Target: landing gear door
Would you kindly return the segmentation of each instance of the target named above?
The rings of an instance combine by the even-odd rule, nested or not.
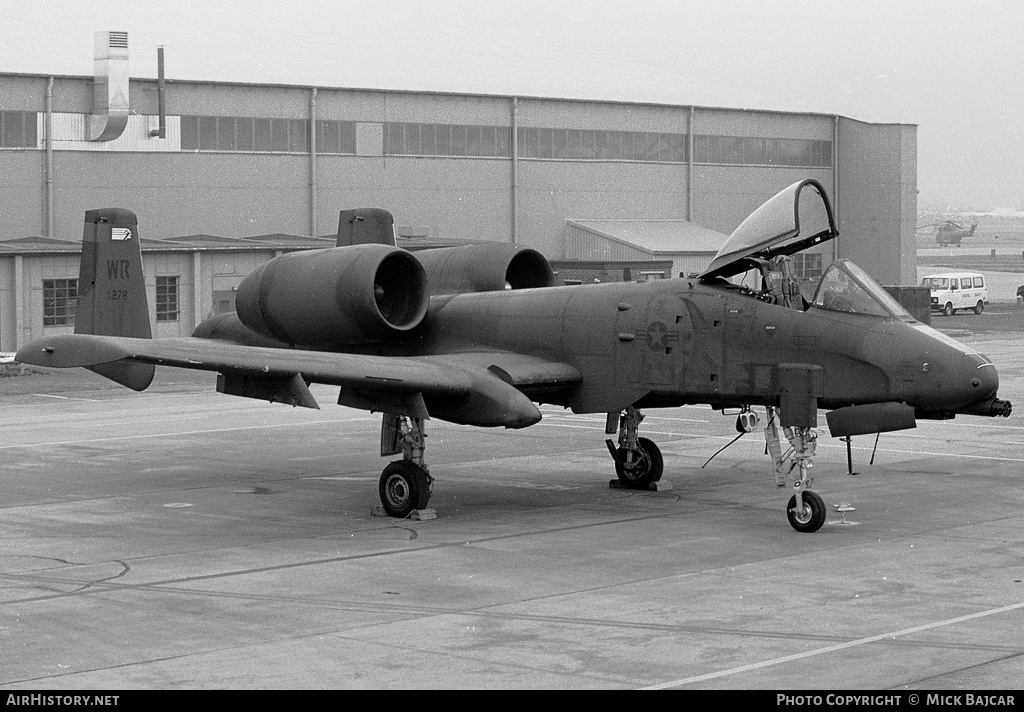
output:
[[[783,427],[803,427],[810,428],[817,427],[817,401],[823,394],[823,370],[820,365],[785,363],[778,366],[776,380],[780,402],[780,420]]]

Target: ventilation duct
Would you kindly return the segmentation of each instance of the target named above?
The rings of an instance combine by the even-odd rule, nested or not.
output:
[[[103,31],[95,33],[93,112],[89,118],[89,141],[109,141],[120,137],[127,123],[129,107],[128,32]]]

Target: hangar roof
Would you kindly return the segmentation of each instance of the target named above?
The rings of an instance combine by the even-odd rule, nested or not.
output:
[[[320,90],[412,96],[509,99],[513,98],[540,101],[629,106],[644,106],[666,108],[684,108],[691,107],[714,111],[741,112],[745,114],[765,114],[789,116],[812,116],[835,118],[840,115],[829,113],[715,105],[710,103],[701,105],[604,98],[564,97],[549,95],[475,93],[467,92],[385,88],[361,86],[332,86],[321,84],[301,84],[267,83],[213,80],[195,78],[181,79],[168,77],[165,81],[168,86],[179,85],[193,85],[235,87],[263,89],[316,89]],[[2,72],[0,76],[47,80],[51,78],[66,80],[77,80],[92,83],[96,78],[90,75],[52,74],[40,73]],[[849,118],[854,121],[881,126],[918,126],[914,124],[896,122],[878,123]],[[130,81],[156,83],[158,79],[149,77],[130,77]]]
[[[584,231],[598,238],[634,247],[654,255],[677,254],[716,254],[729,236],[684,220],[576,220],[567,220],[568,224]]]

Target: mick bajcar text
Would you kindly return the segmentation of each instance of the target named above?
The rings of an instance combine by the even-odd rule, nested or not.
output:
[[[788,695],[779,693],[777,697],[777,706],[810,706],[819,707],[823,705],[832,706],[898,706],[905,700],[909,706],[917,706],[922,704],[926,706],[1015,706],[1015,697],[1011,695],[998,695],[992,694],[980,695],[968,693],[947,695],[927,693],[923,695],[916,694],[902,695],[841,695],[837,694],[819,695]]]

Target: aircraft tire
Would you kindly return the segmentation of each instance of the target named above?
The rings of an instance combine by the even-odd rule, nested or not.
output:
[[[647,489],[651,483],[659,481],[663,473],[664,463],[662,453],[656,444],[648,438],[638,437],[637,442],[641,450],[642,455],[638,463],[631,468],[626,468],[623,464],[626,458],[626,448],[618,448],[615,463],[616,474],[622,486],[629,489]]]
[[[826,516],[826,510],[824,502],[818,494],[806,489],[803,493],[804,512],[799,514],[795,511],[796,505],[796,496],[791,497],[787,506],[787,516],[790,524],[797,531],[807,533],[815,532],[823,526]]]
[[[984,310],[984,306],[983,301],[979,300],[974,308],[974,314],[978,315],[982,314]]]
[[[951,303],[947,302],[943,310],[943,314],[948,317],[953,315],[956,311],[953,307]]]
[[[410,462],[399,460],[388,464],[383,471],[379,483],[379,496],[385,510],[391,517],[404,518],[409,516],[413,510],[426,508],[430,495],[430,479],[426,472],[420,467]]]

